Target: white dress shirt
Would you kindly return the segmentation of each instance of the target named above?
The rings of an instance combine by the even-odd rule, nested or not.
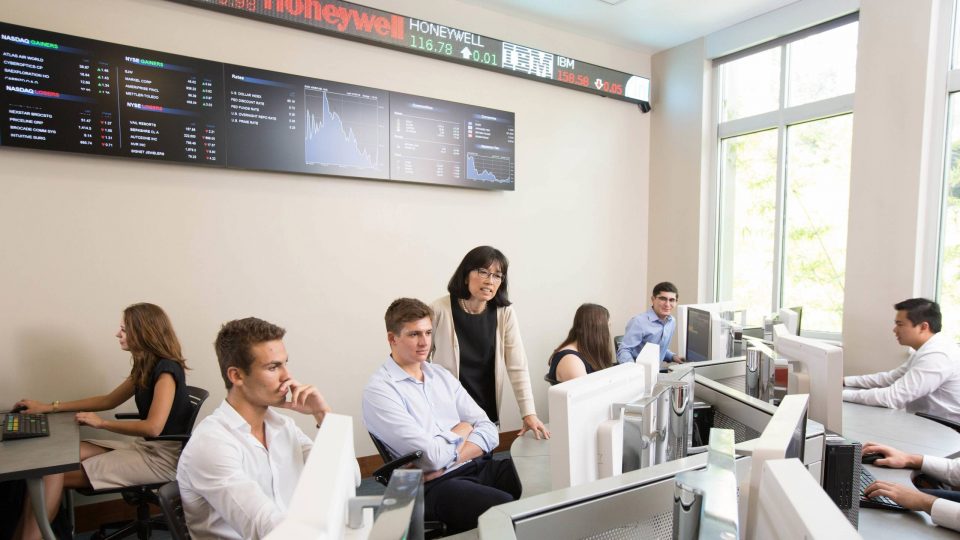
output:
[[[313,442],[287,417],[268,409],[265,419],[266,448],[251,434],[251,427],[225,399],[214,412],[198,424],[180,458],[177,474],[187,524],[193,540],[218,539],[258,539],[264,537],[283,519]]]
[[[924,456],[921,471],[926,474],[953,486],[960,485],[960,459],[953,459],[931,456]],[[960,531],[960,503],[940,498],[936,498],[931,510],[931,518],[937,525],[955,530]]]
[[[960,349],[948,336],[941,332],[934,335],[910,356],[906,362],[894,370],[859,376],[848,376],[844,378],[843,400],[862,404],[906,410],[911,413],[924,412],[960,423]]]
[[[441,366],[425,362],[421,364],[424,381],[419,381],[405,372],[390,356],[385,363],[373,374],[364,390],[362,403],[363,417],[367,430],[386,445],[395,458],[419,450],[424,453],[418,464],[427,472],[444,469],[448,472],[456,468],[457,448],[463,439],[451,429],[463,420],[474,427],[467,440],[476,444],[485,452],[492,451],[500,442],[496,427],[451,373]]]

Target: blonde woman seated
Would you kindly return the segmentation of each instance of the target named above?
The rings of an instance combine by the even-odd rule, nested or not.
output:
[[[75,418],[79,424],[137,438],[124,440],[87,440],[80,443],[81,470],[44,476],[45,503],[49,519],[55,515],[64,489],[85,488],[102,489],[174,481],[181,447],[180,442],[146,441],[143,437],[185,433],[192,412],[185,383],[185,364],[180,345],[169,318],[160,307],[147,303],[138,303],[125,308],[116,337],[121,350],[131,353],[132,369],[119,385],[108,394],[73,401],[45,403],[30,399],[22,399],[15,404],[27,413],[50,413],[76,411]],[[28,497],[21,512],[21,518],[15,538],[38,539],[41,535]],[[131,398],[135,399],[140,420],[115,420],[102,418],[93,412],[114,409]]]
[[[549,362],[550,368],[548,377],[560,382],[565,382],[614,365],[611,336],[609,326],[609,311],[601,305],[587,303],[580,306],[575,314],[573,324],[566,338],[554,352]]]

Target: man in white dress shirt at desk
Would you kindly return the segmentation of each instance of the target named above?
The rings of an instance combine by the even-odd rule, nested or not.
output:
[[[264,537],[283,519],[313,443],[289,417],[277,413],[270,407],[278,407],[312,415],[319,426],[330,409],[317,388],[297,382],[287,370],[288,357],[282,340],[286,330],[268,322],[253,317],[226,323],[219,332],[215,345],[222,376],[228,391],[227,396],[216,411],[198,424],[180,458],[177,475],[188,528],[193,539],[255,539]],[[285,400],[289,391],[292,399]]]
[[[384,316],[391,353],[384,363],[371,377],[363,393],[363,418],[368,431],[384,443],[395,457],[419,450],[424,454],[416,464],[424,470],[424,495],[425,519],[443,521],[451,534],[475,528],[480,515],[492,506],[516,500],[521,494],[520,482],[511,459],[495,460],[488,455],[499,443],[497,428],[454,376],[443,367],[427,362],[432,343],[433,313],[429,306],[416,299],[402,298],[392,303]]]
[[[960,423],[960,350],[950,337],[941,333],[942,316],[939,305],[935,302],[922,298],[913,298],[894,305],[897,312],[893,331],[900,345],[911,347],[914,351],[906,362],[894,370],[865,375],[844,377],[843,401],[905,410],[911,413],[922,412]]]

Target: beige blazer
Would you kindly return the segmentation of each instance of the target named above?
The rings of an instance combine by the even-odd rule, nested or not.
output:
[[[522,417],[536,413],[527,360],[520,333],[517,318],[512,306],[497,308],[497,326],[495,356],[495,378],[497,411],[500,411],[501,399],[504,375],[509,377]],[[436,348],[431,361],[449,370],[455,377],[459,378],[460,351],[452,316],[451,297],[447,295],[435,301],[431,306],[434,311],[434,344]]]

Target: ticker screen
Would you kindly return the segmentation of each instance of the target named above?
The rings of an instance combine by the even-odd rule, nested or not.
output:
[[[339,0],[172,0],[179,2],[311,30],[327,34],[389,47],[561,86],[634,103],[649,103],[650,79],[530,47],[488,37],[451,27]]]
[[[514,113],[344,83],[203,60],[0,23],[3,86],[0,95],[0,145],[199,164],[223,167],[438,184],[498,190],[514,190]]]

